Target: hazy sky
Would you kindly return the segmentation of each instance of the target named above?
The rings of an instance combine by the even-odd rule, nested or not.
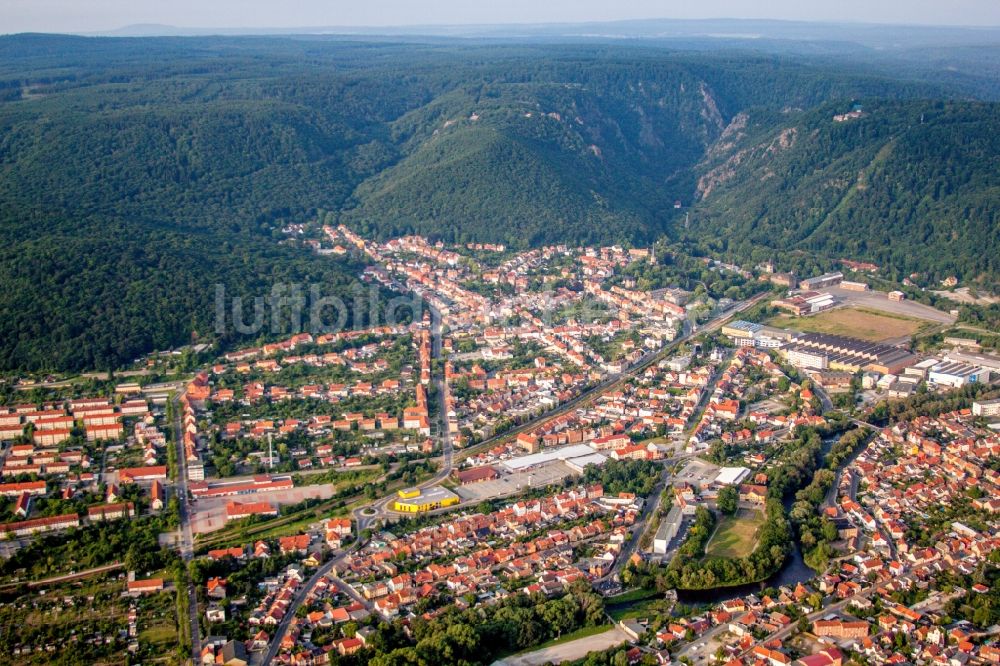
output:
[[[1000,0],[484,0],[0,0],[0,33],[28,31],[85,32],[108,30],[139,23],[154,23],[185,27],[234,28],[348,26],[398,26],[403,25],[568,22],[647,18],[766,18],[800,20],[980,26],[1000,26]]]

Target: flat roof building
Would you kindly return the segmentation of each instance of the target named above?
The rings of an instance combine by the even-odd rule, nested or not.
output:
[[[745,467],[722,467],[719,471],[713,482],[718,485],[731,485],[740,483],[750,475],[751,471]]]
[[[724,325],[721,330],[723,334],[733,339],[737,346],[743,347],[776,348],[780,347],[783,342],[791,338],[793,334],[784,330],[756,323],[739,320]]]
[[[945,360],[956,361],[979,367],[988,370],[992,373],[1000,373],[1000,357],[979,352],[953,350],[946,353]]]
[[[918,357],[905,349],[881,343],[841,336],[818,333],[805,333],[793,337],[787,349],[803,352],[810,350],[825,354],[830,369],[854,372],[861,370],[870,370],[886,374],[897,374],[917,362]],[[782,353],[788,355],[783,347]]]
[[[981,381],[988,381],[989,371],[978,367],[955,361],[945,361],[931,368],[927,378],[929,382],[938,386],[946,386],[956,388]]]
[[[670,543],[677,534],[681,525],[683,518],[683,512],[679,506],[673,505],[668,513],[661,522],[654,537],[653,546],[653,554],[665,554]]]
[[[607,456],[596,452],[591,454],[572,458],[563,461],[565,465],[575,472],[583,474],[586,467],[591,464],[601,467],[607,460]]]
[[[800,289],[809,290],[838,285],[843,281],[843,272],[836,272],[828,273],[818,276],[802,280],[799,284]]]
[[[791,344],[780,348],[779,353],[790,364],[798,368],[821,370],[826,370],[829,366],[829,358],[824,352],[801,345]]]
[[[416,513],[429,511],[458,504],[461,500],[456,494],[445,488],[438,486],[425,489],[412,488],[399,490],[393,506],[396,511],[408,513]]]
[[[555,460],[560,460],[570,463],[573,459],[587,456],[600,455],[595,448],[586,444],[576,444],[514,458],[500,463],[503,467],[512,472],[520,471]],[[598,462],[595,457],[592,462]]]
[[[979,401],[973,402],[972,411],[973,415],[977,416],[988,417],[1000,416],[1000,399],[993,399],[995,400]]]
[[[764,329],[762,324],[740,320],[727,323],[721,327],[721,333],[729,337],[751,337],[756,333]]]

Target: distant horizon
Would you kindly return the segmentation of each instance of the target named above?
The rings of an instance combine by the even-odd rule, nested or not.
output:
[[[133,23],[113,28],[83,31],[28,30],[13,32],[0,32],[0,36],[41,35],[89,37],[155,38],[160,37],[198,37],[281,36],[312,35],[317,36],[474,38],[561,37],[565,38],[643,40],[702,37],[724,39],[758,39],[778,36],[753,33],[733,33],[679,32],[675,34],[643,34],[639,32],[618,34],[551,32],[564,28],[593,26],[640,25],[645,23],[702,24],[736,24],[785,26],[789,27],[891,29],[949,32],[954,31],[987,32],[1000,30],[1000,25],[935,24],[849,20],[817,20],[719,17],[715,18],[655,18],[588,21],[478,23],[433,23],[393,25],[239,26],[202,26],[159,23]],[[820,36],[798,38],[804,42]]]
[[[386,24],[377,25],[345,24],[285,26],[193,25],[184,25],[161,23],[133,23],[103,30],[85,32],[55,32],[50,34],[63,34],[80,35],[104,32],[116,32],[133,28],[149,27],[154,28],[158,27],[181,30],[223,30],[228,31],[249,30],[257,32],[273,30],[282,33],[299,30],[307,34],[313,31],[339,30],[365,31],[417,29],[452,28],[485,28],[604,25],[650,22],[704,23],[712,22],[803,24],[807,25],[895,27],[912,28],[988,30],[1000,28],[1000,23],[993,25],[915,23],[901,22],[883,22],[845,19],[841,20],[813,20],[769,18],[711,17],[689,18],[655,17],[629,19],[533,22],[529,21],[519,21],[484,23],[474,22]]]
[[[632,0],[612,6],[600,0],[552,0],[548,4],[527,0],[511,0],[501,5],[470,5],[459,0],[436,0],[430,4],[405,0],[370,0],[366,3],[301,0],[289,6],[278,6],[265,0],[176,0],[169,4],[148,0],[89,0],[84,4],[71,0],[6,0],[0,12],[3,34],[34,33],[92,35],[155,28],[173,31],[206,31],[299,34],[334,31],[363,32],[440,29],[497,28],[520,28],[653,21],[763,21],[823,25],[856,25],[930,29],[939,28],[989,29],[1000,27],[1000,4],[993,0],[955,0],[947,5],[929,0],[843,0],[835,6],[818,0],[773,0],[764,6],[745,0],[703,0],[695,7],[657,0]]]
[[[86,31],[29,31],[0,33],[4,35],[25,34],[43,34],[85,36],[102,36],[145,28],[178,31],[220,31],[233,36],[243,33],[256,35],[339,34],[331,31],[342,31],[346,34],[356,34],[378,36],[386,33],[400,34],[409,29],[417,30],[532,28],[572,26],[631,24],[647,22],[706,23],[766,23],[823,26],[845,26],[924,29],[933,30],[960,30],[983,31],[1000,29],[1000,22],[991,25],[888,22],[842,19],[822,20],[767,18],[714,17],[691,18],[647,17],[631,19],[533,22],[519,21],[488,23],[471,22],[461,23],[428,23],[365,25],[344,24],[285,26],[190,25],[150,22],[126,24],[111,28]]]

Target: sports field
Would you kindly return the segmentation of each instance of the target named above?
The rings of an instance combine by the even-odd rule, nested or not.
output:
[[[733,516],[725,516],[720,518],[717,528],[706,547],[706,557],[734,558],[743,557],[751,553],[756,545],[756,535],[764,520],[764,516],[761,511],[741,509]]]
[[[799,317],[788,315],[781,315],[771,319],[768,323],[773,326],[805,332],[812,332],[839,335],[874,341],[880,341],[913,335],[928,323],[921,320],[904,316],[878,312],[865,308],[852,306],[830,310],[814,315]]]

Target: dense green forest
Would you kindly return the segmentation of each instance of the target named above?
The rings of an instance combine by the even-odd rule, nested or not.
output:
[[[779,269],[793,270],[802,266],[802,257],[843,258],[872,261],[881,266],[880,274],[899,281],[915,272],[914,281],[932,286],[949,276],[995,288],[1000,270],[1000,219],[996,205],[1000,192],[1000,105],[994,103],[863,100],[861,117],[836,123],[832,116],[852,110],[851,103],[828,104],[800,113],[777,114],[752,111],[739,117],[699,168],[698,202],[690,232],[708,248],[747,262],[776,258]]]
[[[0,38],[0,339],[0,367],[39,370],[119,367],[144,352],[199,341],[235,342],[235,332],[215,332],[215,284],[224,285],[228,296],[265,296],[276,281],[322,284],[324,294],[349,294],[359,269],[349,261],[319,256],[285,239],[280,229],[289,222],[340,221],[378,237],[414,231],[449,241],[503,241],[517,249],[548,242],[645,244],[675,229],[674,201],[694,202],[700,177],[748,144],[758,145],[790,125],[800,128],[796,144],[776,157],[755,155],[698,204],[692,236],[724,254],[753,255],[751,244],[886,261],[894,271],[952,272],[964,278],[996,278],[997,224],[989,202],[996,199],[996,106],[987,102],[931,103],[916,100],[992,94],[987,89],[949,88],[946,80],[914,68],[894,78],[871,63],[844,64],[813,57],[743,52],[675,51],[653,46],[364,41],[341,38],[91,38],[19,34]],[[828,116],[856,99],[868,100],[864,120],[831,128]],[[750,118],[745,134],[731,128],[743,112]],[[919,243],[939,245],[939,253],[913,253]],[[811,163],[829,150],[832,165]],[[852,186],[861,171],[868,188]],[[768,167],[783,175],[762,180]]]

